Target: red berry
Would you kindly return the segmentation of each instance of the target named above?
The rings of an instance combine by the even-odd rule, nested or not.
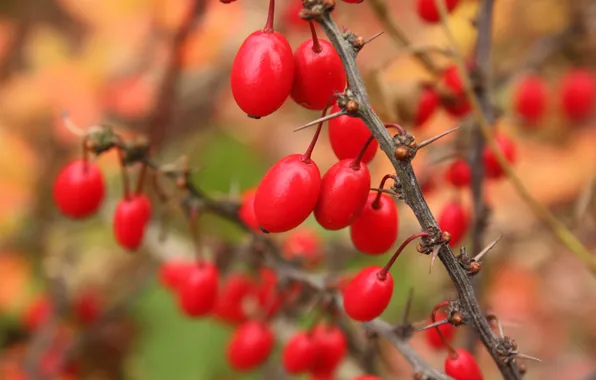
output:
[[[544,80],[540,76],[534,75],[528,75],[518,82],[514,95],[514,104],[515,112],[527,123],[533,125],[539,122],[544,115],[547,105],[547,87]]]
[[[344,115],[331,119],[328,123],[328,127],[329,139],[333,150],[338,159],[352,159],[356,157],[363,146],[372,134],[361,119]],[[362,159],[363,163],[368,163],[373,159],[378,149],[378,143],[375,139],[368,147]],[[331,109],[331,113],[339,112],[340,108],[336,105]]]
[[[282,354],[282,360],[283,366],[287,373],[292,374],[297,374],[309,371],[312,367],[318,354],[318,347],[315,341],[309,332],[302,331],[295,334],[288,342],[284,348]]]
[[[171,290],[178,290],[180,285],[190,274],[196,264],[185,260],[175,259],[162,262],[159,271],[159,280],[162,285]]]
[[[259,366],[265,362],[273,350],[274,344],[274,335],[267,325],[259,321],[248,321],[239,327],[233,335],[227,347],[227,358],[232,368],[239,371],[249,371]]]
[[[435,23],[439,22],[441,18],[440,15],[439,10],[436,5],[435,0],[417,0],[417,12],[419,16],[425,21],[431,23]],[[445,5],[448,12],[451,13],[457,6],[460,0],[445,0]]]
[[[277,275],[273,269],[266,267],[261,267],[259,270],[260,279],[255,288],[255,292],[259,306],[264,313],[266,317],[271,317],[275,315],[281,306],[283,300],[282,295],[278,288],[278,279]]]
[[[441,211],[438,218],[438,223],[442,231],[447,231],[451,234],[450,246],[454,246],[458,244],[466,234],[468,229],[469,219],[468,215],[462,204],[459,202],[447,202]]]
[[[317,354],[311,372],[316,376],[329,376],[332,374],[343,359],[347,350],[347,340],[341,329],[336,326],[322,323],[317,325],[311,330],[311,335],[317,346]]]
[[[291,47],[283,35],[270,29],[257,31],[248,36],[239,49],[233,63],[231,75],[231,83],[232,93],[239,107],[251,117],[258,118],[269,115],[280,108],[289,95],[292,88],[294,77],[294,60]]]
[[[487,146],[486,146],[483,153],[483,161],[486,178],[497,179],[503,176],[504,172],[493,151]],[[503,134],[497,134],[495,137],[496,142],[499,147],[501,152],[509,163],[514,163],[516,159],[516,150],[515,143],[507,136]]]
[[[77,160],[70,163],[60,171],[53,185],[53,196],[55,204],[63,214],[72,218],[85,218],[96,212],[101,204],[104,197],[105,189],[103,175],[97,166],[93,163],[82,160]]]
[[[431,328],[424,331],[425,338],[428,344],[433,348],[438,350],[446,347],[445,343],[435,328]],[[448,323],[441,325],[438,327],[446,340],[449,344],[452,341],[455,333],[455,327]],[[439,312],[436,315],[436,321],[443,320],[447,318],[447,314]],[[432,324],[432,318],[427,322]]]
[[[463,349],[457,349],[455,358],[451,353],[445,360],[445,373],[457,380],[483,380],[483,375],[474,357],[467,351]]]
[[[308,268],[313,268],[318,265],[322,258],[322,243],[319,237],[315,231],[307,227],[301,227],[301,228],[291,231],[284,241],[282,248],[282,256],[288,260],[300,259]]]
[[[455,187],[459,188],[463,188],[469,186],[471,182],[471,170],[467,162],[463,159],[458,159],[450,164],[447,170],[446,174],[446,178],[449,183]]]
[[[447,112],[456,117],[461,117],[470,112],[471,108],[465,93],[464,86],[459,74],[457,66],[452,65],[444,70],[441,80],[446,89],[450,92],[451,98],[445,101],[444,107]]]
[[[294,54],[294,82],[291,93],[291,97],[297,103],[309,109],[318,110],[322,110],[327,105],[328,101],[335,93],[339,93],[344,90],[346,83],[346,77],[341,60],[335,49],[331,43],[325,40],[311,39],[301,44],[296,50]]]
[[[142,194],[138,194],[123,198],[117,205],[114,216],[114,223],[113,227],[116,240],[118,244],[127,249],[134,250],[139,247],[143,239],[146,225],[150,219],[151,215],[151,203],[147,196]]]
[[[438,107],[440,99],[436,91],[431,87],[424,87],[420,95],[418,102],[418,106],[414,122],[416,126],[420,126],[424,124],[432,115]]]
[[[349,283],[344,290],[344,307],[346,312],[352,319],[363,322],[369,321],[381,315],[388,305],[391,299],[393,291],[393,279],[389,271],[383,276],[378,274],[384,269],[380,267],[374,266],[362,269]]]
[[[254,285],[251,279],[242,273],[238,272],[228,275],[219,293],[217,301],[215,306],[214,313],[217,318],[225,322],[233,324],[239,324],[247,321],[247,316],[244,310],[244,300],[254,291]]]
[[[256,191],[256,189],[247,189],[242,195],[241,205],[238,214],[243,223],[246,224],[249,228],[258,233],[261,233],[255,213],[254,208],[254,202]]]
[[[302,223],[312,212],[318,199],[321,185],[321,179],[320,172],[315,162],[301,154],[294,154],[286,157],[277,162],[265,175],[257,189],[254,203],[255,213],[260,226],[268,232],[283,232],[293,229]]]
[[[350,231],[351,239],[355,247],[360,251],[366,254],[382,254],[391,248],[397,239],[398,229],[399,222],[397,208],[392,198],[382,192],[377,202],[378,192],[373,191],[368,194],[367,202],[360,216],[354,221],[350,227]]]
[[[356,159],[344,159],[333,165],[322,178],[321,187],[319,198],[314,210],[315,217],[319,224],[326,229],[331,230],[338,230],[346,227],[353,223],[356,218],[361,214],[366,204],[368,195],[370,191],[371,181],[370,173],[365,163]]]
[[[52,312],[53,307],[50,299],[46,296],[41,296],[43,297],[38,298],[31,303],[25,311],[23,318],[23,323],[26,328],[31,331],[35,330],[41,326],[47,321],[50,316]]]
[[[83,292],[76,298],[74,306],[75,315],[80,322],[86,325],[90,325],[96,322],[99,317],[101,313],[103,304],[99,294],[91,290],[87,290]]]
[[[566,117],[571,120],[576,121],[584,119],[592,113],[596,93],[595,80],[594,76],[590,71],[583,69],[573,69],[561,78],[559,87],[561,107]]]
[[[192,270],[188,273],[186,279],[180,283],[178,290],[178,298],[179,306],[185,314],[191,317],[199,317],[205,315],[211,311],[215,305],[217,298],[219,273],[216,266],[207,262],[199,262],[193,266]]]

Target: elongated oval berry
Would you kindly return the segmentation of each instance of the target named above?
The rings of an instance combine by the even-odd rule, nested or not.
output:
[[[361,214],[366,204],[369,191],[370,191],[371,181],[370,173],[365,163],[361,161],[355,162],[355,159],[346,159],[340,161],[332,166],[322,178],[319,198],[314,210],[315,218],[322,227],[328,230],[338,230],[346,227],[353,223],[356,218]]]
[[[448,166],[446,174],[446,178],[449,183],[455,187],[459,188],[463,188],[469,186],[471,182],[471,170],[467,162],[463,159],[457,159]]]
[[[414,120],[415,126],[421,127],[430,118],[437,108],[439,104],[440,98],[435,89],[429,86],[425,86],[427,87],[423,87],[418,100],[418,104]]]
[[[503,169],[490,147],[486,146],[483,153],[483,161],[485,173],[485,177],[492,179],[497,179],[501,177],[505,174]],[[511,164],[516,161],[516,146],[512,139],[503,134],[497,134],[495,137],[496,142],[499,147],[501,152],[505,157],[507,161]]]
[[[442,349],[446,347],[445,343],[435,328],[431,328],[424,331],[425,339],[431,348],[438,350]],[[453,340],[455,332],[455,327],[448,323],[441,325],[438,327],[443,335],[448,344]],[[436,315],[436,321],[443,320],[447,318],[447,313],[438,312]],[[429,324],[433,323],[431,318],[428,322]]]
[[[170,290],[177,290],[182,282],[186,279],[193,270],[195,263],[186,260],[176,259],[172,259],[162,262],[162,263],[159,269],[159,280],[161,284]]]
[[[313,211],[319,196],[321,184],[321,176],[317,165],[311,159],[305,160],[303,154],[294,154],[286,157],[277,162],[265,175],[258,187],[255,196],[254,207],[259,226],[269,232],[283,232],[291,230],[301,224]]]
[[[56,205],[63,215],[76,219],[88,217],[97,211],[103,200],[105,192],[105,187],[103,175],[97,166],[93,163],[83,160],[75,160],[64,167],[59,173],[53,185],[53,198]]]
[[[374,191],[369,193],[365,207],[359,217],[354,221],[350,227],[351,240],[356,248],[363,253],[368,254],[382,254],[391,248],[395,242],[397,238],[399,224],[397,208],[394,201],[386,194],[382,193],[378,197],[378,192]]]
[[[316,357],[319,352],[317,344],[309,332],[301,331],[295,334],[288,342],[284,348],[282,354],[282,364],[287,373],[292,374],[297,374],[309,371],[313,367]]]
[[[292,100],[308,109],[317,110],[321,110],[326,106],[329,99],[336,93],[343,92],[346,84],[346,77],[341,60],[335,49],[331,43],[325,40],[318,40],[313,24],[311,23],[311,29],[313,38],[302,43],[296,50],[294,54],[294,82],[291,93]]]
[[[243,223],[247,225],[251,229],[255,232],[261,233],[255,213],[254,208],[254,202],[256,191],[256,189],[248,189],[242,194],[241,205],[239,209],[238,214]]]
[[[150,219],[151,215],[151,203],[147,196],[140,194],[135,194],[121,200],[117,204],[114,216],[113,229],[116,240],[120,246],[133,251],[139,247],[143,239],[146,225]]]
[[[584,119],[592,113],[596,94],[596,88],[595,77],[590,71],[583,69],[573,69],[561,78],[559,86],[560,102],[563,113],[569,119],[573,121],[579,121]]]
[[[227,347],[227,358],[232,368],[238,371],[249,371],[259,366],[265,362],[273,350],[274,344],[274,335],[268,326],[260,321],[248,321],[239,327],[233,335]]]
[[[530,126],[534,126],[543,118],[547,105],[547,87],[543,78],[537,75],[528,75],[520,80],[515,90],[513,98],[515,112],[522,120]]]
[[[349,283],[344,290],[344,307],[347,314],[353,319],[357,321],[364,322],[369,321],[381,315],[388,305],[391,299],[393,292],[393,279],[389,271],[383,276],[379,275],[383,268],[375,266],[362,269]]]
[[[246,297],[251,295],[254,291],[254,284],[252,280],[244,274],[239,272],[235,272],[228,275],[219,293],[214,310],[214,315],[220,320],[232,324],[239,324],[245,322],[248,317],[244,309]]]
[[[239,107],[251,117],[258,118],[269,115],[281,107],[289,95],[292,88],[294,77],[294,59],[290,45],[283,35],[273,30],[274,0],[270,0],[269,16],[264,30],[257,31],[248,36],[239,49],[232,65],[231,78],[232,93]]]
[[[450,246],[455,246],[460,242],[467,232],[469,223],[469,218],[467,213],[462,204],[456,201],[452,201],[445,204],[438,217],[438,223],[441,229],[441,230],[449,232],[451,236]]]
[[[96,322],[100,316],[103,306],[103,302],[98,292],[87,289],[79,294],[75,300],[73,307],[76,318],[83,324],[89,326]]]
[[[334,325],[319,323],[311,330],[311,335],[317,346],[317,354],[311,372],[316,375],[325,375],[332,374],[345,356],[347,351],[347,340],[344,334],[340,328]]]
[[[274,316],[282,305],[283,297],[278,285],[278,278],[276,272],[272,269],[268,267],[261,267],[259,270],[259,280],[255,286],[255,294],[257,298],[258,305],[263,315],[269,318]]]
[[[443,105],[446,111],[453,116],[458,117],[464,116],[470,112],[471,108],[470,104],[466,96],[463,83],[456,65],[451,65],[443,71],[441,80],[443,85],[450,93],[451,97],[445,99]]]
[[[208,262],[200,262],[195,264],[191,271],[188,273],[186,278],[180,284],[178,288],[178,303],[183,313],[190,317],[198,317],[203,316],[211,312],[216,303],[218,292],[218,288],[219,272],[216,266]]]
[[[282,254],[284,258],[291,261],[298,259],[308,268],[313,268],[317,266],[322,259],[322,242],[316,231],[308,227],[301,227],[290,232],[284,240],[282,247]]]
[[[483,380],[483,375],[475,359],[469,352],[464,349],[456,349],[456,355],[449,354],[445,361],[445,373],[457,380]]]
[[[420,18],[427,22],[431,23],[435,23],[439,22],[441,18],[440,15],[439,10],[436,5],[435,0],[417,0],[417,6],[416,10]],[[445,0],[445,6],[449,14],[458,6],[459,0]]]
[[[44,295],[34,300],[28,307],[25,311],[23,317],[23,323],[24,327],[30,331],[36,330],[45,323],[49,319],[53,309],[53,306],[50,298]]]
[[[331,119],[328,123],[328,130],[330,143],[335,154],[339,160],[355,158],[358,154],[363,146],[372,134],[361,119],[344,115]],[[362,158],[363,163],[369,163],[374,157],[378,149],[378,143],[376,140],[371,142]],[[340,108],[336,105],[329,111],[332,113],[339,112]]]

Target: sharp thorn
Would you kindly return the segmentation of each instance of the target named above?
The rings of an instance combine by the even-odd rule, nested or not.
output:
[[[419,144],[418,143],[417,150],[418,150],[434,142],[447,135],[460,129],[460,125],[456,127],[448,130],[430,138],[426,140]]]
[[[61,111],[61,116],[65,126],[70,132],[78,136],[84,136],[86,132],[76,125],[74,123],[71,119],[69,115],[68,111],[64,110]]]
[[[478,262],[482,259],[484,255],[490,251],[500,240],[502,237],[502,235],[492,242],[487,246],[479,253],[472,259],[477,262]]]
[[[448,319],[442,319],[444,320],[437,321],[433,323],[417,329],[413,332],[419,332],[427,330],[433,328],[449,323]]]
[[[438,257],[439,247],[434,247],[433,250],[430,263],[429,270],[429,274],[431,274],[432,268],[437,257]]]
[[[363,43],[366,44],[364,45],[368,44],[377,38],[384,34],[384,31],[380,31],[380,32],[374,35]]]
[[[342,116],[346,114],[347,112],[343,110],[337,112],[320,118],[312,121],[297,128],[292,131],[296,132],[299,131],[314,125],[327,121],[336,117]]]
[[[542,360],[536,357],[531,356],[529,355],[518,353],[516,356],[517,358],[522,359],[531,360],[539,362],[542,362]]]

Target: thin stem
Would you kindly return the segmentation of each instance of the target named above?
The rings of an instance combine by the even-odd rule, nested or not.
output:
[[[456,131],[459,130],[460,126],[457,126],[432,137],[418,144],[417,149],[420,149],[438,140],[443,137]]]
[[[275,0],[269,0],[269,5],[268,14],[265,26],[263,30],[265,32],[269,33],[273,33],[274,31],[274,24],[275,4]]]
[[[131,199],[130,198],[130,190],[128,174],[124,153],[124,148],[118,145],[117,150],[121,167],[121,175],[123,184],[123,188],[124,198],[127,200]]]
[[[591,272],[596,276],[596,259],[575,235],[546,208],[535,199],[525,186],[521,180],[514,172],[511,166],[496,142],[487,119],[484,114],[481,106],[477,97],[474,93],[472,84],[467,72],[464,60],[461,53],[457,48],[456,42],[447,21],[447,13],[444,2],[439,0],[434,0],[441,15],[441,21],[447,37],[453,47],[455,62],[464,87],[464,91],[471,105],[472,109],[481,129],[483,135],[488,146],[494,154],[507,177],[521,197],[541,220],[546,225],[550,228],[564,246],[574,253],[578,259],[582,261]]]
[[[458,355],[455,349],[449,343],[440,329],[439,326],[435,326],[435,328],[441,339],[447,348],[452,358],[456,358],[459,356]],[[434,324],[436,321],[436,314],[438,310],[449,305],[447,301],[443,301],[434,307],[432,312],[431,315],[431,319]]]
[[[323,125],[324,121],[320,121],[317,127],[317,129],[307,149],[302,158],[302,162],[306,163],[307,164],[311,163],[311,156],[319,136]],[[329,108],[328,104],[323,110],[321,119],[323,119],[325,116]]]
[[[313,44],[312,47],[312,51],[315,53],[319,53],[322,51],[322,47],[318,38],[314,24],[311,19],[310,21],[309,19],[309,25],[312,37]]]
[[[394,123],[385,123],[385,128],[390,129],[388,128],[393,128],[397,130],[399,134],[404,135],[406,135],[406,131],[405,130],[401,125]]]
[[[189,216],[188,218],[189,228],[195,250],[196,260],[198,263],[202,263],[204,261],[204,257],[203,252],[200,246],[200,235],[198,232],[198,223],[199,213],[197,207],[191,206],[189,210]]]
[[[386,278],[387,274],[403,250],[409,243],[417,238],[422,237],[428,237],[429,235],[426,231],[421,231],[410,236],[399,246],[397,250],[388,262],[383,268],[377,275],[380,280],[384,280]]]
[[[363,145],[357,156],[354,158],[351,164],[351,169],[356,171],[360,169],[360,164],[365,153],[368,148],[374,139],[374,136],[371,135],[366,141]]]
[[[89,157],[88,140],[89,140],[88,135],[85,135],[82,140],[82,146],[84,166],[84,170],[86,173],[88,166]]]
[[[380,183],[379,188],[377,195],[373,201],[371,205],[373,209],[378,210],[380,207],[380,201],[383,191],[382,191],[385,185],[387,180],[391,179],[396,180],[395,174],[386,174],[382,179]]]
[[[136,194],[138,195],[142,193],[147,169],[147,165],[145,163],[141,163],[141,168],[139,176],[135,193]]]

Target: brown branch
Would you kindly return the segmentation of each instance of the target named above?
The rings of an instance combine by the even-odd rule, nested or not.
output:
[[[206,0],[195,0],[191,8],[180,26],[174,34],[170,48],[169,59],[164,75],[157,93],[157,99],[152,114],[148,117],[146,129],[149,135],[151,146],[154,150],[163,142],[168,125],[171,121],[176,99],[177,86],[181,75],[181,71],[183,46],[193,28],[200,17],[204,14],[206,7]]]
[[[492,29],[494,0],[482,0],[480,6],[476,24],[478,31],[474,62],[475,93],[486,116],[488,122],[492,125],[496,119],[491,97],[491,67]],[[468,161],[470,165],[472,178],[471,185],[474,214],[472,225],[472,236],[471,251],[475,254],[482,249],[489,213],[489,208],[484,199],[484,172],[483,155],[486,145],[479,123],[475,123],[472,131],[471,142],[468,155]],[[474,331],[470,331],[466,344],[466,348],[473,353],[476,347],[477,336]],[[472,281],[476,292],[479,293],[479,279],[477,275]]]
[[[321,12],[320,16],[315,16],[322,27],[341,58],[347,75],[349,89],[346,93],[360,105],[355,115],[364,122],[378,141],[381,147],[393,165],[401,184],[402,196],[415,215],[422,228],[432,236],[436,236],[440,229],[423,196],[409,159],[399,160],[394,154],[398,146],[386,130],[384,124],[370,107],[369,99],[360,73],[356,63],[356,52],[353,47],[344,37],[328,12]],[[514,360],[509,361],[503,360],[501,341],[495,336],[481,309],[474,292],[470,279],[451,250],[447,245],[442,245],[439,249],[438,256],[445,267],[458,293],[461,306],[466,315],[466,322],[475,328],[478,332],[481,340],[493,358],[505,379],[522,379]]]

